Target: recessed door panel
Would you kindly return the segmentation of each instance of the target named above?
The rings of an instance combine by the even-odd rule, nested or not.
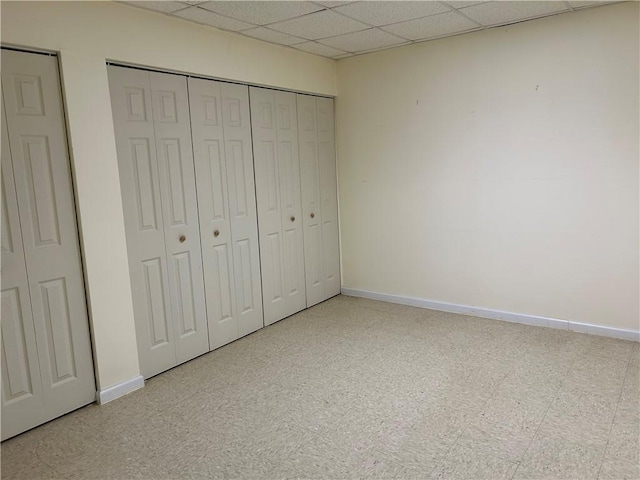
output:
[[[295,94],[251,87],[250,91],[252,115],[257,120],[252,127],[260,241],[261,265],[265,324],[270,324],[305,308],[306,304],[304,280],[304,259],[302,229],[303,224],[300,193],[300,176],[298,151]]]
[[[147,307],[147,316],[150,320],[148,323],[151,349],[154,350],[170,344],[171,340],[169,323],[166,301],[165,273],[163,270],[163,259],[159,257],[142,261],[144,280],[144,300]]]
[[[139,139],[134,138],[129,140],[131,148],[131,169],[133,176],[136,204],[137,208],[139,229],[144,230],[148,229],[157,230],[157,216],[158,208],[156,204],[155,193],[151,161],[149,139],[145,138]]]
[[[12,365],[3,366],[15,385],[2,384],[14,398],[11,406],[3,405],[2,439],[91,402],[95,400],[95,385],[83,278],[62,104],[56,57],[2,50],[3,133],[2,144],[2,199],[3,225],[9,228],[3,235],[2,270],[3,302],[3,333],[19,341],[19,347],[3,339],[3,354],[12,359]],[[28,374],[30,393],[16,397],[16,370]]]
[[[61,278],[40,283],[41,296],[42,304],[38,306],[34,305],[34,310],[40,307],[42,311],[46,332],[49,363],[48,375],[43,375],[43,382],[46,378],[51,383],[50,387],[56,386],[63,382],[76,378],[75,366],[76,362],[72,341],[71,322],[70,313],[68,308],[69,300],[65,279]]]

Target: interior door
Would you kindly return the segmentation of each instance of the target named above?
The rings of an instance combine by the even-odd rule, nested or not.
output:
[[[210,350],[207,324],[199,225],[187,87],[186,77],[160,73],[150,73],[153,117],[158,167],[158,175],[164,227],[164,243],[166,251],[169,293],[177,363],[182,363]]]
[[[1,295],[2,369],[2,439],[10,437],[37,424],[44,423],[47,419],[41,380],[26,268],[18,209],[3,100],[2,101],[1,121],[2,125],[1,149],[2,175],[0,206],[2,222],[1,227],[1,269],[2,291]]]
[[[325,298],[329,298],[339,294],[341,286],[339,248],[338,209],[336,162],[335,145],[334,99],[318,97],[316,101],[317,108],[318,148],[318,158],[322,225],[323,251],[323,278]]]
[[[188,82],[194,155],[202,251],[205,279],[210,348],[215,349],[238,338],[238,324],[235,291],[235,281],[228,199],[227,174],[222,116],[222,102],[221,83],[208,80],[189,78]]]
[[[258,216],[265,326],[306,308],[306,303],[301,199],[300,194],[300,169],[299,165],[296,97],[294,93],[251,87],[250,92]]]
[[[256,211],[247,87],[208,80],[188,78],[199,213],[200,219],[210,339],[210,347],[214,349],[263,327]]]
[[[300,153],[302,204],[304,223],[304,244],[307,302],[307,306],[311,306],[340,293],[339,255],[337,211],[337,185],[335,159],[333,110],[333,100],[298,94],[297,99]]]
[[[324,278],[322,253],[323,247],[321,198],[320,193],[320,169],[318,161],[318,140],[316,114],[316,98],[311,96],[298,94],[297,99],[301,185],[305,266],[307,307],[312,306],[326,299],[323,278]]]
[[[61,95],[56,57],[2,50],[2,89],[21,231],[46,415],[49,420],[95,400],[95,385],[84,284],[79,246]]]
[[[117,150],[119,172],[124,214],[136,331],[141,373],[147,378],[175,366],[177,361],[174,345],[175,333],[172,324],[164,229],[164,218],[162,210],[149,72],[121,67],[109,66],[108,71]]]
[[[243,336],[263,327],[263,313],[257,223],[257,218],[249,101],[247,85],[223,83],[221,87],[222,93],[222,112],[227,170],[227,179],[235,278],[236,302],[237,307],[239,336]]]

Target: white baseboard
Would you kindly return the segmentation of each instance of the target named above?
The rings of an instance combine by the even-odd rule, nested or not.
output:
[[[141,388],[144,387],[144,378],[140,375],[139,375],[130,379],[97,392],[96,399],[98,404],[104,404]]]
[[[592,324],[570,321],[569,324],[569,330],[576,332],[609,337],[628,340],[638,342],[640,342],[640,331],[630,330]]]
[[[640,342],[640,331],[630,330],[558,319],[533,315],[523,314],[437,301],[420,298],[374,292],[363,290],[343,287],[341,291],[344,295],[364,298],[417,307],[486,318],[536,326],[548,327],[577,332],[622,339]]]

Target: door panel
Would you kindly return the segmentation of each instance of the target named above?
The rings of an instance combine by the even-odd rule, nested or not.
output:
[[[95,400],[95,386],[84,285],[79,247],[72,186],[56,57],[2,50],[3,93],[22,235],[40,369],[47,417],[51,419]]]
[[[221,88],[223,126],[226,156],[228,192],[234,267],[239,336],[243,336],[263,327],[263,315],[262,298],[255,189],[248,86],[222,83]]]
[[[300,136],[300,156],[304,226],[304,244],[307,294],[307,306],[311,306],[340,293],[339,250],[337,207],[337,188],[333,108],[333,100],[298,94],[297,99],[299,132]]]
[[[108,71],[124,214],[135,321],[141,373],[147,378],[175,366],[177,362],[175,347],[175,333],[171,323],[171,309],[165,240],[165,221],[163,215],[153,116],[150,78],[148,72],[121,67],[109,66]]]
[[[229,213],[224,134],[222,122],[222,104],[221,83],[213,81],[189,78],[188,83],[194,156],[204,271],[210,348],[215,349],[238,338],[238,328],[232,248],[231,225]]]
[[[199,225],[188,100],[187,82],[185,77],[170,74],[150,73],[154,126],[158,164],[158,174],[162,206],[171,312],[177,363],[182,363],[209,351],[209,342],[206,312]]]
[[[326,299],[339,294],[341,285],[340,270],[338,224],[337,183],[335,148],[334,107],[334,99],[324,98],[317,98],[318,150],[318,158],[322,215],[323,255],[323,281],[325,285],[325,293]]]
[[[322,252],[323,237],[322,226],[322,210],[321,205],[317,126],[316,97],[297,94],[297,104],[300,146],[300,161],[304,242],[307,307],[314,305],[326,299],[323,278],[324,278]]]
[[[254,87],[250,91],[253,123],[252,127],[259,227],[263,299],[266,326],[301,310],[306,307],[302,222],[295,94]]]
[[[4,107],[4,101],[2,101],[1,121],[2,125],[1,152],[2,171],[1,180],[2,244],[1,263],[2,291],[1,295],[2,373],[2,440],[6,439],[47,420],[39,367],[34,327],[32,315],[18,209]]]
[[[188,78],[199,212],[202,229],[202,239],[211,349],[216,348],[263,327],[256,212],[247,87],[200,79]]]

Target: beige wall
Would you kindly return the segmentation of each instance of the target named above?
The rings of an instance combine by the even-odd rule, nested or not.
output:
[[[1,2],[2,44],[59,51],[66,106],[89,299],[98,387],[102,390],[136,376],[139,372],[116,153],[105,61],[110,60],[322,94],[335,95],[335,61],[272,45],[128,6],[109,2]]]
[[[338,61],[337,137],[342,247],[343,283],[345,287],[622,328],[639,331],[639,6],[634,2],[592,9]]]

